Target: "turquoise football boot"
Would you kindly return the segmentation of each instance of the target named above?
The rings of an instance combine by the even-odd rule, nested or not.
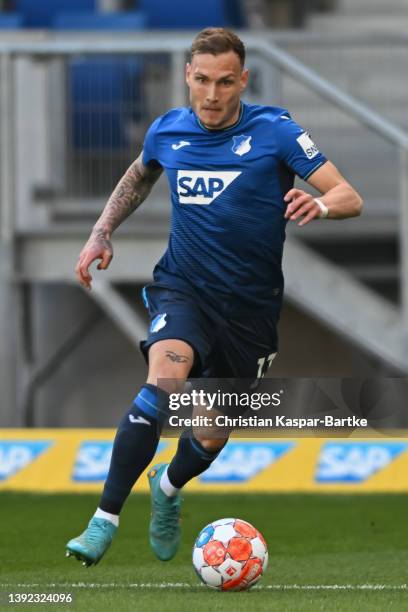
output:
[[[105,519],[93,517],[90,521],[86,530],[79,536],[70,540],[66,546],[66,557],[74,556],[86,566],[90,566],[99,562],[109,547],[118,528],[113,523]]]
[[[168,464],[157,464],[149,470],[148,477],[152,498],[152,512],[149,530],[149,537],[151,546],[156,556],[163,561],[168,561],[174,557],[178,549],[181,535],[180,524],[180,514],[181,498],[180,494],[170,497],[165,494],[160,487],[160,480],[162,475]]]

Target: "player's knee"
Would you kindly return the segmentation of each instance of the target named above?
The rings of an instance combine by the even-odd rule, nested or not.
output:
[[[149,383],[155,385],[170,395],[174,393],[182,393],[184,389],[185,381],[188,375],[188,372],[181,372],[165,363],[160,367],[149,369],[149,373],[147,381]]]

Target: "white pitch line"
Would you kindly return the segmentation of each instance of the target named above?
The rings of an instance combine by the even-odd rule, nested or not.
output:
[[[0,588],[41,588],[45,589],[58,588],[68,589],[73,588],[96,589],[112,588],[131,589],[191,588],[205,588],[205,585],[199,583],[195,584],[177,582],[173,583],[169,582],[155,583],[91,583],[79,582],[77,583],[53,583],[43,584],[37,583],[27,584],[23,583],[13,584],[0,584]],[[395,585],[375,584],[332,584],[312,585],[290,584],[276,584],[274,585],[266,585],[254,586],[252,590],[299,591],[317,591],[321,590],[344,591],[408,591],[408,584]]]

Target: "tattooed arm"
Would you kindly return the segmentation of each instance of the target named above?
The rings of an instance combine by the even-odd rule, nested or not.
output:
[[[150,192],[153,185],[158,179],[162,171],[162,167],[154,168],[142,164],[142,153],[128,169],[117,185],[92,231],[90,238],[81,251],[76,269],[76,274],[80,284],[86,288],[91,289],[92,276],[89,272],[90,265],[96,260],[102,260],[98,266],[99,270],[107,269],[113,257],[113,250],[111,242],[111,236],[113,232],[146,198]]]

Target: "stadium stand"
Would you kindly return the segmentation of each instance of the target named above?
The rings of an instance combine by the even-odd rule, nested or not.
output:
[[[92,11],[96,10],[96,0],[15,0],[15,6],[16,10],[23,14],[25,26],[31,28],[50,28],[55,15],[63,11],[70,11],[74,12],[83,11]]]
[[[76,58],[70,61],[69,82],[71,98],[73,141],[74,148],[82,150],[117,149],[127,145],[127,124],[137,118],[141,91],[140,77],[142,66],[139,61],[121,56],[111,57]],[[109,13],[66,12],[56,15],[52,23],[54,30],[96,31],[104,30],[117,31],[142,30],[146,24],[146,16],[142,11]]]
[[[208,0],[202,3],[195,3],[188,0],[174,0],[171,2],[164,0],[142,0],[136,4],[142,10],[147,13],[148,27],[154,29],[197,29],[205,27],[209,25],[223,27],[231,26],[229,27],[242,28],[245,24],[244,13],[241,0]]]
[[[18,29],[24,26],[24,16],[20,13],[13,13],[9,12],[5,13],[0,12],[0,29]]]
[[[71,11],[67,12],[63,11],[55,15],[52,21],[52,28],[58,30],[75,30],[79,31],[90,30],[109,30],[113,31],[122,30],[137,30],[144,29],[147,25],[147,16],[144,11],[121,12],[93,12]]]
[[[15,10],[22,16],[21,21],[9,13],[6,20],[16,25],[9,27],[46,28],[56,28],[61,18],[64,24],[68,24],[68,14],[71,13],[71,27],[80,30],[86,29],[88,24],[90,29],[117,28],[122,19],[126,22],[127,26],[131,26],[133,19],[137,21],[136,27],[146,27],[150,29],[196,29],[204,27],[210,24],[217,26],[241,28],[246,26],[245,13],[242,0],[209,0],[201,4],[194,3],[187,0],[174,0],[170,2],[163,0],[135,0],[133,10],[120,12],[99,12],[97,0],[15,0]],[[92,22],[92,15],[97,16],[96,22]],[[146,15],[145,19],[142,13]]]

